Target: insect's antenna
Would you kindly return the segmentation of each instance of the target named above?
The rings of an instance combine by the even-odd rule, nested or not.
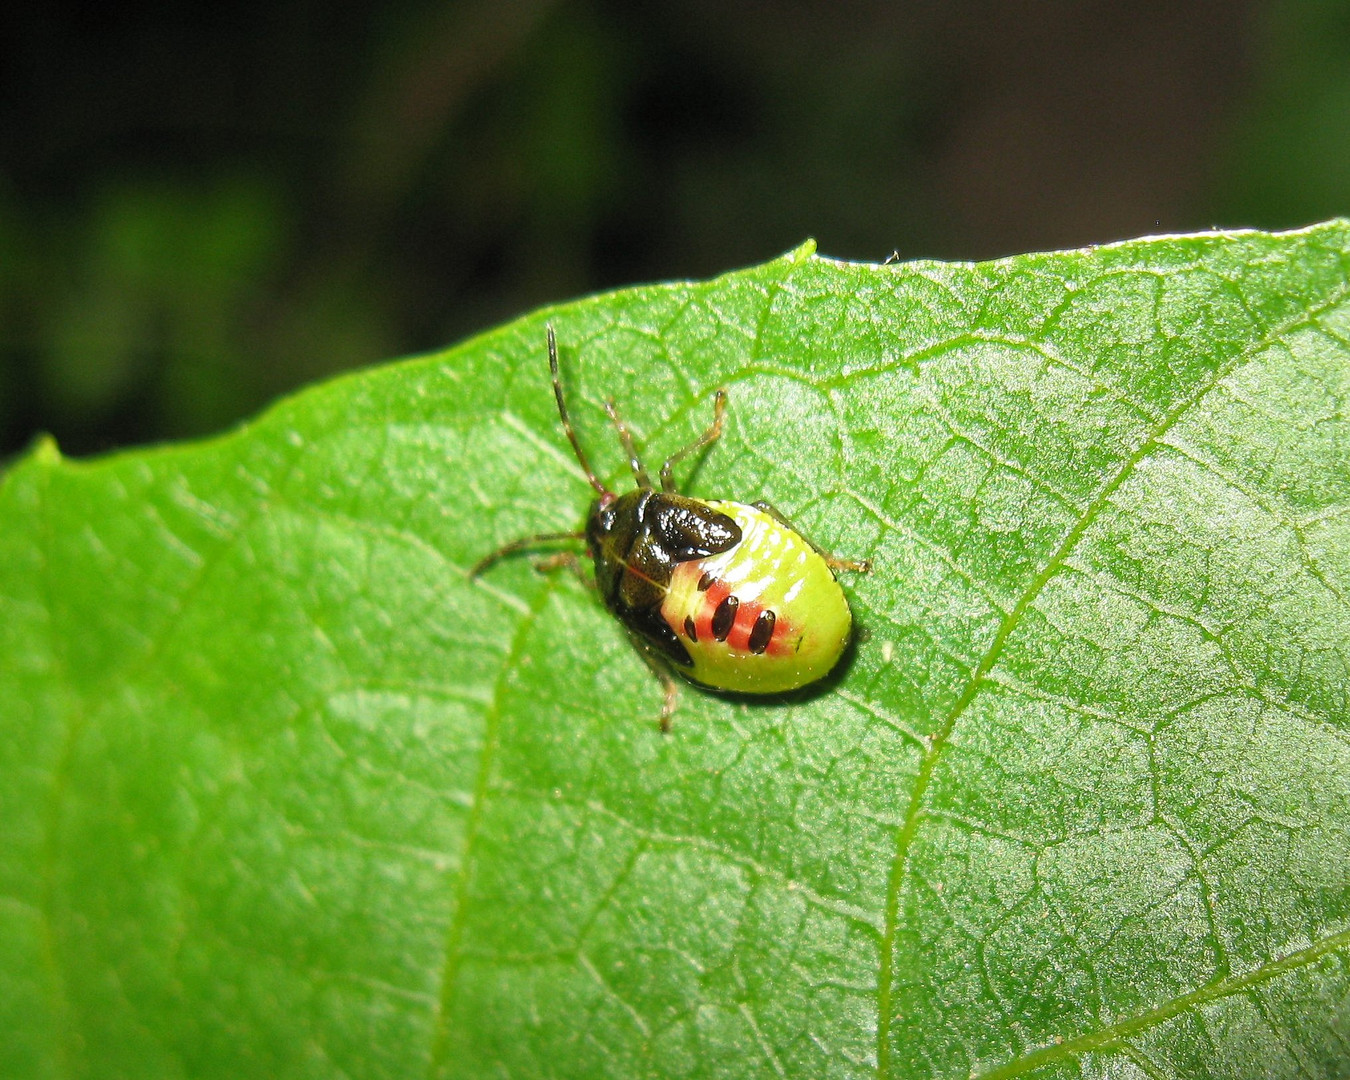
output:
[[[552,383],[562,424],[577,459],[591,486],[602,496],[610,494],[591,468],[582,450],[570,419],[565,403],[560,380],[558,358],[555,334],[552,325],[548,324],[546,328],[547,342]]]

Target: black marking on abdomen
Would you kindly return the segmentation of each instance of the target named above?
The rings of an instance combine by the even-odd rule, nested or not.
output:
[[[739,604],[739,598],[733,594],[726,597],[718,604],[711,621],[711,627],[714,638],[718,641],[725,641],[733,625]]]
[[[758,616],[748,641],[748,647],[752,653],[761,654],[766,650],[774,630],[776,619],[775,613],[771,610],[765,610]]]
[[[684,622],[684,627],[687,637],[692,641],[697,642],[697,632],[695,623],[692,617],[687,615]]]
[[[707,591],[715,579],[711,572],[707,571],[702,574],[697,584],[697,591],[702,592]]]

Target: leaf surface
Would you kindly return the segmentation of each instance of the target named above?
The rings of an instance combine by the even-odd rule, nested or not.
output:
[[[19,1077],[1187,1077],[1346,1076],[1350,1048],[1350,223],[1335,222],[1296,233],[1181,236],[976,265],[847,265],[800,252],[711,282],[632,289],[535,314],[442,354],[367,371],[310,389],[217,440],[73,463],[45,444],[11,470],[0,488],[0,965],[0,1075]],[[613,396],[654,465],[706,425],[714,388],[730,392],[727,435],[687,475],[691,494],[773,502],[821,545],[876,567],[844,583],[865,633],[838,676],[814,692],[762,703],[683,689],[672,735],[656,732],[661,690],[580,580],[507,559],[473,582],[466,569],[492,548],[527,533],[578,528],[590,496],[557,423],[542,350],[546,320],[555,325],[581,442],[610,484],[626,483],[626,464],[600,405]]]

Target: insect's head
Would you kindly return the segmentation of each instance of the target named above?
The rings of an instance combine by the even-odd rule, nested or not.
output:
[[[634,490],[617,496],[610,494],[598,498],[592,504],[586,520],[585,535],[588,554],[597,561],[597,566],[622,566],[623,554],[631,548],[635,537],[642,526],[642,506],[648,497],[640,490]]]

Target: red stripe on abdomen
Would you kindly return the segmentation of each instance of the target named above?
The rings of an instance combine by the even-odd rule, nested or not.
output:
[[[750,653],[749,641],[757,621],[766,608],[757,602],[742,600],[724,644],[734,652]],[[714,640],[712,621],[717,608],[734,591],[722,581],[715,581],[702,595],[702,600],[695,621],[699,642]],[[772,656],[787,655],[794,651],[788,639],[795,634],[794,627],[775,610],[776,622],[765,653]]]

